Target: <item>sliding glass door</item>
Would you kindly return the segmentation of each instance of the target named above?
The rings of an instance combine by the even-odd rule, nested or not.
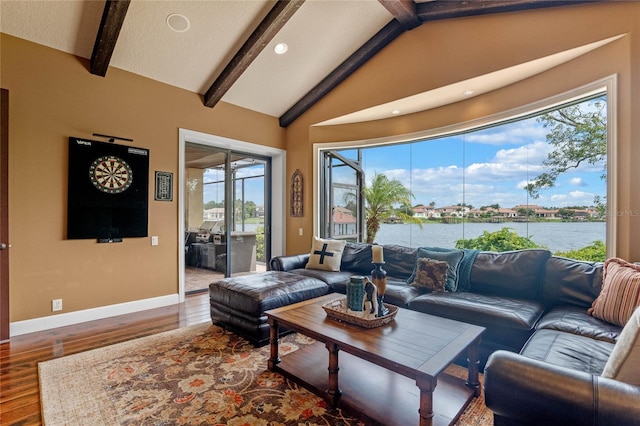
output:
[[[231,151],[193,143],[185,143],[185,199],[184,203],[185,255],[185,293],[206,291],[209,283],[220,278],[266,270],[266,262],[270,255],[270,206],[270,191],[270,158]]]

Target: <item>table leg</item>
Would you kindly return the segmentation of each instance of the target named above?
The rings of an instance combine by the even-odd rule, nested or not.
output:
[[[328,389],[327,391],[329,403],[335,408],[338,404],[342,393],[339,388],[338,377],[339,366],[338,361],[338,354],[339,350],[337,345],[334,343],[327,343],[326,346],[329,352],[329,365],[328,369],[329,373],[328,378]]]
[[[271,320],[269,321],[270,327],[270,357],[268,361],[268,368],[271,372],[275,369],[277,364],[281,362],[281,360],[279,357],[279,326],[277,321]]]
[[[474,396],[476,397],[480,396],[479,368],[479,347],[480,339],[476,339],[468,348],[468,380],[466,381],[466,385],[474,390]]]
[[[416,383],[420,390],[419,425],[422,426],[432,426],[434,413],[433,412],[433,393],[437,384],[437,378],[422,377],[418,377]]]

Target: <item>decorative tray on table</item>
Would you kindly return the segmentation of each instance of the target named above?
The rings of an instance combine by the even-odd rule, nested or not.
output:
[[[388,308],[389,314],[381,317],[367,318],[352,314],[347,310],[346,297],[334,300],[324,304],[322,306],[328,317],[335,320],[347,322],[365,328],[373,328],[381,326],[390,322],[395,318],[398,310],[397,306],[386,304],[383,305]]]

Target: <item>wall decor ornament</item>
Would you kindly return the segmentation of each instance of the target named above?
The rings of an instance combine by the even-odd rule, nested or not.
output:
[[[292,176],[291,180],[290,209],[290,215],[294,217],[303,217],[303,178],[301,173],[297,168]]]
[[[172,190],[173,184],[173,173],[160,171],[155,171],[155,195],[154,199],[157,201],[173,201],[173,194]]]

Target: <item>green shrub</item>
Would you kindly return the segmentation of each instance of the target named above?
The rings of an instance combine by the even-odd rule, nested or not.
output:
[[[484,231],[479,237],[472,239],[461,239],[456,241],[456,248],[461,249],[461,248],[476,249],[486,251],[494,251],[498,252],[532,248],[546,248],[537,244],[528,237],[523,237],[518,234],[509,227],[505,227],[500,230],[493,232]]]
[[[579,249],[571,250],[564,252],[557,252],[553,255],[574,259],[595,262],[604,262],[606,259],[606,247],[604,242],[599,240],[595,240],[590,245]]]
[[[265,237],[264,235],[265,231],[264,226],[261,226],[256,229],[257,236],[256,234],[256,261],[266,262],[265,255]]]

